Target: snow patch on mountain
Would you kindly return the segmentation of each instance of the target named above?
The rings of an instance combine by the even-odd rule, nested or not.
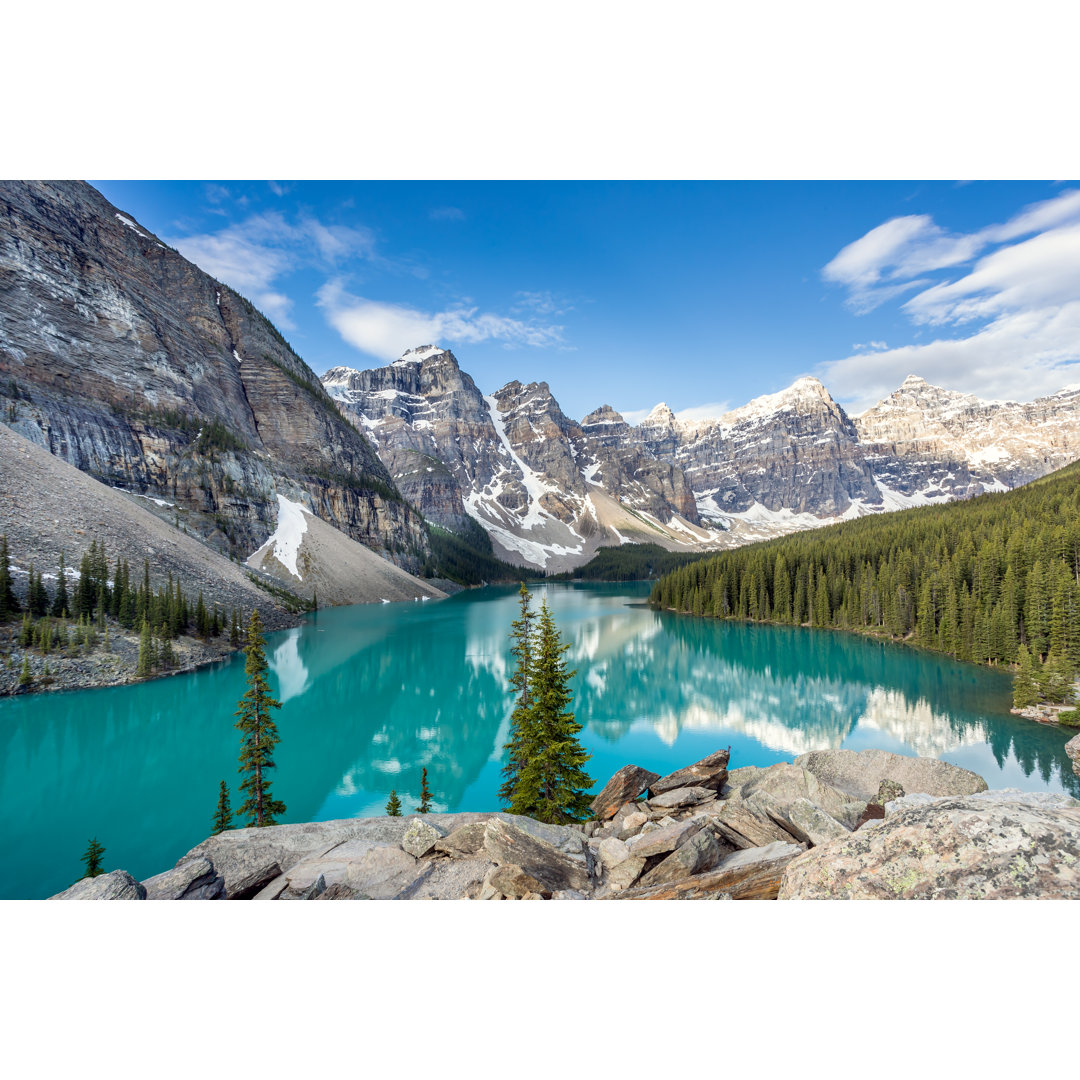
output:
[[[264,553],[271,549],[274,558],[299,580],[303,579],[297,568],[297,558],[304,535],[307,531],[307,522],[304,515],[311,513],[306,508],[278,494],[278,517],[276,530],[268,539],[252,556],[252,560],[259,560]]]

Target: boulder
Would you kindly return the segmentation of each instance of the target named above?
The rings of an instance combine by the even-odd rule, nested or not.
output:
[[[846,826],[807,800],[799,798],[793,801],[787,809],[783,826],[796,840],[804,842],[812,846],[817,846],[835,839],[848,835],[850,831]]]
[[[620,839],[625,839],[630,837],[636,835],[649,819],[648,814],[638,811],[626,816],[617,834]]]
[[[146,898],[150,900],[213,900],[226,898],[224,878],[216,872],[210,860],[204,857],[197,857],[181,863],[175,868],[145,880]]]
[[[527,832],[514,823],[495,818],[488,822],[485,833],[484,850],[493,861],[499,864],[516,866],[539,882],[545,892],[569,889],[587,889],[592,885],[586,861],[575,858]]]
[[[430,852],[437,842],[447,835],[423,818],[417,817],[411,820],[402,838],[401,845],[406,852],[417,858],[422,857]]]
[[[1080,807],[1050,808],[1005,798],[969,796],[948,798],[891,812],[885,821],[811,850],[794,861],[785,871],[780,892],[781,899],[1080,899]]]
[[[720,812],[712,818],[714,827],[734,848],[745,849],[757,848],[773,843],[791,843],[792,835],[773,820],[764,809],[760,801],[756,803],[737,798],[722,804]],[[770,807],[778,804],[771,802]]]
[[[116,870],[90,878],[85,878],[80,880],[66,890],[49,898],[51,900],[144,900],[147,896],[147,889],[124,870]]]
[[[1065,747],[1065,751],[1072,763],[1073,771],[1080,776],[1080,734],[1077,734],[1066,743]]]
[[[679,787],[649,798],[649,809],[668,809],[696,805],[716,798],[716,791],[702,787]]]
[[[644,870],[647,860],[642,857],[632,856],[605,873],[605,884],[608,892],[618,892],[629,888],[634,885]]]
[[[517,866],[506,864],[498,867],[484,879],[494,889],[508,897],[521,899],[530,894],[541,894],[548,891],[542,883]]]
[[[708,819],[700,815],[681,821],[673,821],[669,825],[645,832],[627,841],[625,845],[628,854],[645,858],[674,851],[703,828]]]
[[[987,790],[986,781],[973,772],[936,759],[906,756],[879,750],[852,751],[848,750],[825,750],[805,754],[795,759],[795,764],[811,773],[823,783],[846,792],[856,799],[870,801],[876,797],[882,780],[891,780],[901,785],[906,792],[917,792],[940,796],[963,796]],[[811,800],[826,810],[831,809],[810,796]]]
[[[775,843],[764,847],[739,851],[721,858],[711,870],[685,879],[651,886],[643,885],[610,898],[622,899],[776,899],[784,871],[804,850],[804,846],[788,843]]]
[[[693,786],[707,788],[714,791],[719,791],[727,779],[728,775],[727,767],[730,756],[730,748],[717,751],[693,764],[662,777],[649,785],[654,796],[677,788]]]
[[[762,769],[739,789],[738,793],[729,800],[749,800],[755,793],[764,792],[784,808],[798,798],[804,798],[830,814],[851,800],[851,795],[819,780],[813,773],[796,765],[782,763]]]
[[[644,808],[642,803],[631,801],[622,805],[611,820],[610,824],[619,832],[623,831],[627,827],[625,823],[632,819],[636,820],[641,815]]]
[[[634,799],[659,779],[660,775],[635,765],[626,765],[615,773],[591,803],[591,808],[597,819],[605,821],[613,817],[625,803]]]
[[[478,894],[487,873],[495,869],[494,865],[485,858],[439,860],[428,864],[427,872],[395,897],[399,899],[424,900],[449,900],[473,898]]]
[[[486,827],[486,822],[476,822],[459,827],[434,843],[433,851],[444,854],[456,859],[467,859],[475,857],[483,848],[484,834]]]
[[[713,868],[721,857],[721,849],[711,831],[707,829],[699,830],[643,876],[640,883],[643,888],[667,883],[691,876]]]
[[[736,795],[744,785],[765,770],[761,767],[753,766],[745,766],[728,772],[726,779],[719,790],[720,796],[726,798]]]
[[[597,857],[604,868],[609,871],[630,857],[630,851],[626,843],[614,837],[609,837],[601,841],[597,848]]]

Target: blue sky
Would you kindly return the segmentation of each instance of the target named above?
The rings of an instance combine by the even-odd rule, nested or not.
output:
[[[1080,381],[1080,193],[1075,184],[1042,182],[371,182],[92,182],[108,199],[264,310],[318,375],[338,364],[361,368],[385,365],[406,349],[431,342],[450,348],[486,394],[512,380],[546,380],[565,411],[576,419],[605,402],[635,419],[661,400],[688,415],[715,414],[813,373],[854,413],[894,390],[908,373],[983,397],[1025,400]]]

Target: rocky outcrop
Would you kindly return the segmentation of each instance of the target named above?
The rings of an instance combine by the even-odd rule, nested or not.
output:
[[[147,898],[147,889],[124,870],[116,870],[90,878],[82,879],[63,892],[49,898],[51,900],[142,900]]]
[[[1071,761],[1074,772],[1080,775],[1080,733],[1069,740],[1065,747],[1065,751]]]
[[[186,526],[224,552],[248,556],[274,529],[277,493],[287,494],[348,535],[375,548],[420,552],[426,542],[421,520],[399,496],[373,447],[340,413],[315,376],[266,318],[235,292],[208,276],[84,183],[0,182],[0,391],[5,420],[22,435],[108,485],[169,502],[186,513]]]
[[[815,776],[819,781],[846,792],[853,798],[869,801],[875,798],[883,781],[893,781],[901,785],[906,792],[916,792],[939,796],[972,794],[988,789],[985,780],[971,771],[935,759],[905,756],[878,750],[853,751],[845,750],[830,750],[807,753],[796,758],[795,764]]]
[[[636,765],[626,765],[616,773],[593,800],[590,806],[596,818],[602,820],[613,817],[621,807],[629,801],[635,799],[655,781],[659,779],[659,775]]]
[[[798,857],[785,870],[779,896],[785,899],[1080,899],[1080,803],[1050,809],[1009,796],[999,800],[991,791],[982,796],[947,798],[907,807],[848,836],[817,847]]]
[[[347,820],[229,831],[208,839],[181,858],[175,869],[138,884],[121,871],[69,889],[62,897],[291,900],[326,899],[775,899],[779,896],[969,897],[1080,896],[1080,802],[1055,793],[988,792],[966,795],[904,794],[892,779],[879,783],[875,801],[861,802],[794,763],[731,771],[733,782],[686,803],[656,797],[639,797],[659,777],[633,764],[618,771],[597,803],[603,815],[581,823],[555,825],[504,813],[432,814]],[[892,764],[941,787],[970,788],[972,775],[965,770],[945,774],[903,758]],[[719,751],[672,775],[726,770],[728,751]],[[872,805],[884,815],[851,832],[855,816]],[[627,799],[609,814],[610,804],[622,795]]]

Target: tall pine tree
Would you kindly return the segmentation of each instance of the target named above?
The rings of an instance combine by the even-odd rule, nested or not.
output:
[[[275,767],[272,757],[273,749],[281,739],[270,715],[270,709],[279,708],[281,703],[272,698],[266,676],[268,666],[265,656],[261,619],[258,610],[254,608],[247,630],[245,675],[248,681],[248,689],[238,703],[236,727],[243,733],[239,772],[245,776],[240,788],[248,796],[238,812],[239,816],[250,818],[249,827],[262,827],[277,824],[276,817],[286,812],[285,804],[272,797],[266,771]]]
[[[498,792],[498,799],[512,804],[520,774],[529,754],[533,739],[530,727],[532,651],[533,645],[533,625],[536,615],[530,607],[531,595],[523,582],[519,590],[520,617],[513,622],[510,636],[513,643],[511,653],[516,662],[516,668],[509,681],[515,696],[515,704],[511,716],[509,738],[503,749],[507,752],[508,760],[502,772],[505,780]]]
[[[0,623],[7,621],[21,610],[13,589],[9,563],[9,554],[7,537],[5,533],[0,539]]]
[[[94,838],[89,841],[89,845],[81,861],[85,864],[86,870],[83,877],[90,878],[98,876],[104,873],[102,861],[106,849]]]
[[[531,700],[527,725],[528,741],[509,810],[549,823],[563,823],[579,820],[590,812],[590,799],[587,793],[593,782],[583,768],[590,757],[578,739],[582,727],[567,708],[572,698],[568,683],[577,672],[567,670],[563,654],[571,647],[562,641],[545,601],[538,617],[537,639],[531,650]]]
[[[402,815],[400,798],[396,795],[396,790],[392,790],[388,799],[386,806],[386,812],[387,816],[400,817]]]
[[[429,813],[431,810],[431,794],[427,780],[427,770],[425,766],[422,770],[421,791],[421,800],[420,805],[415,812],[419,813]]]

